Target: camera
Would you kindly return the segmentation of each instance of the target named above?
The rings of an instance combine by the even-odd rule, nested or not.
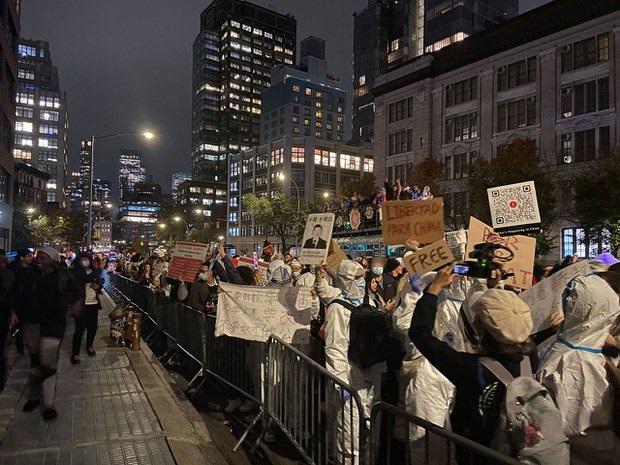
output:
[[[500,244],[485,242],[474,245],[474,250],[472,250],[468,257],[475,260],[468,260],[462,263],[455,265],[453,273],[474,278],[488,279],[494,277],[494,271],[501,270],[496,262],[510,262],[514,257],[514,253],[508,248]],[[512,273],[501,272],[501,280],[513,275]]]

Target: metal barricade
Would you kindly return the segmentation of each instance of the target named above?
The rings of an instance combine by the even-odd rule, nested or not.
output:
[[[266,365],[265,407],[266,413],[277,423],[309,464],[322,465],[334,464],[343,465],[357,465],[364,462],[366,454],[367,433],[365,413],[359,396],[357,392],[299,350],[277,337],[272,335],[268,342],[267,367]]]
[[[423,419],[415,416],[391,404],[380,402],[372,407],[370,423],[371,427],[369,465],[379,464],[384,465],[448,465],[456,463],[455,454],[455,448],[459,448],[487,459],[495,465],[521,465],[520,461],[498,452]],[[425,435],[415,443],[409,444],[406,440],[399,454],[393,451],[393,431],[388,431],[381,435],[381,425],[395,423],[381,421],[387,416],[394,420],[398,420],[406,426],[414,426],[424,429]]]

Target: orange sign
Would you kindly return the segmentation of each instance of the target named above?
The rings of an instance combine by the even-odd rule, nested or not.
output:
[[[404,245],[409,238],[424,244],[435,242],[444,238],[444,211],[442,198],[435,198],[430,200],[406,201],[390,201],[383,203],[381,207],[382,215],[382,230],[383,242],[387,245]]]

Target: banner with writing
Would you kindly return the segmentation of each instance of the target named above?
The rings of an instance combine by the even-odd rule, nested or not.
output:
[[[535,257],[536,239],[531,237],[520,235],[513,236],[503,236],[498,243],[506,247],[512,251],[514,255],[513,259],[505,264],[504,271],[514,273],[514,276],[509,277],[505,280],[507,284],[524,289],[529,289],[532,285],[533,270]],[[469,254],[474,248],[475,244],[486,242],[489,236],[494,235],[494,229],[474,217],[470,217],[470,221],[468,233],[468,240],[466,250],[466,260],[470,260]]]
[[[428,244],[444,238],[444,208],[443,199],[440,197],[429,200],[407,201],[389,201],[382,204],[382,230],[383,242],[387,245],[404,245],[408,239],[412,239],[422,244]]]
[[[437,269],[445,265],[452,263],[455,259],[446,241],[442,239],[412,253],[404,256],[404,263],[408,271],[423,274]]]
[[[315,265],[321,264],[326,258],[328,254],[328,247],[330,243],[332,234],[335,217],[334,213],[309,214],[306,224],[302,241],[302,246],[299,260],[302,264]]]
[[[171,278],[187,282],[194,282],[201,265],[206,259],[209,249],[209,244],[186,242],[177,242],[174,250],[172,254],[169,270],[167,276]]]
[[[221,292],[219,293],[215,336],[225,335],[253,341],[266,342],[272,333],[289,343],[308,343],[309,331],[313,302],[316,297],[311,296],[311,288],[305,287],[266,287],[244,286],[220,283]]]
[[[586,260],[582,260],[559,271],[549,277],[544,279],[529,289],[521,293],[520,296],[530,307],[534,326],[533,333],[549,328],[551,315],[558,311],[562,311],[562,295],[569,282],[576,277],[585,275],[594,271],[595,269],[592,263]]]

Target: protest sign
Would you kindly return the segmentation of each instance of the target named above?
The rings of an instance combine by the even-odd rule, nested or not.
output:
[[[451,252],[457,260],[465,260],[465,252],[467,241],[467,231],[463,229],[460,229],[456,231],[449,231],[445,233],[445,239]]]
[[[383,242],[387,245],[404,245],[409,238],[424,244],[431,243],[444,238],[444,214],[442,197],[429,200],[409,201],[389,201],[382,204],[382,230]]]
[[[514,273],[514,276],[509,277],[505,280],[507,284],[524,289],[530,288],[532,284],[533,269],[534,265],[536,243],[536,239],[531,237],[520,235],[501,237],[498,243],[506,247],[512,251],[514,255],[513,259],[505,264],[504,271]],[[469,255],[476,244],[486,242],[489,236],[494,234],[494,229],[474,217],[470,217],[470,221],[468,233],[468,238],[466,250],[466,259],[470,260]]]
[[[534,326],[533,333],[546,329],[550,327],[550,316],[557,311],[562,311],[562,295],[566,287],[571,280],[576,277],[585,275],[595,270],[593,264],[586,259],[562,269],[520,294],[520,296],[530,307]]]
[[[331,239],[335,216],[333,213],[320,213],[309,215],[306,224],[302,241],[302,247],[299,260],[302,264],[315,265],[321,264],[326,258],[328,254],[328,246]]]
[[[201,265],[206,259],[209,249],[209,244],[185,242],[177,242],[174,250],[172,254],[170,265],[167,276],[174,279],[189,282],[194,282]]]
[[[437,269],[447,264],[454,263],[455,259],[446,241],[442,239],[414,252],[407,254],[404,258],[404,263],[408,271],[423,274]]]
[[[331,273],[335,273],[337,267],[342,261],[347,259],[346,254],[342,250],[335,239],[332,239],[330,243],[328,255],[326,259],[326,267]]]
[[[253,341],[266,342],[271,334],[278,336],[288,343],[307,343],[314,298],[311,293],[311,288],[305,287],[266,287],[244,286],[220,283],[215,336],[225,335]]]
[[[525,182],[495,187],[487,189],[490,210],[493,227],[498,234],[505,235],[518,233],[539,232],[541,220],[537,199],[534,181]]]

